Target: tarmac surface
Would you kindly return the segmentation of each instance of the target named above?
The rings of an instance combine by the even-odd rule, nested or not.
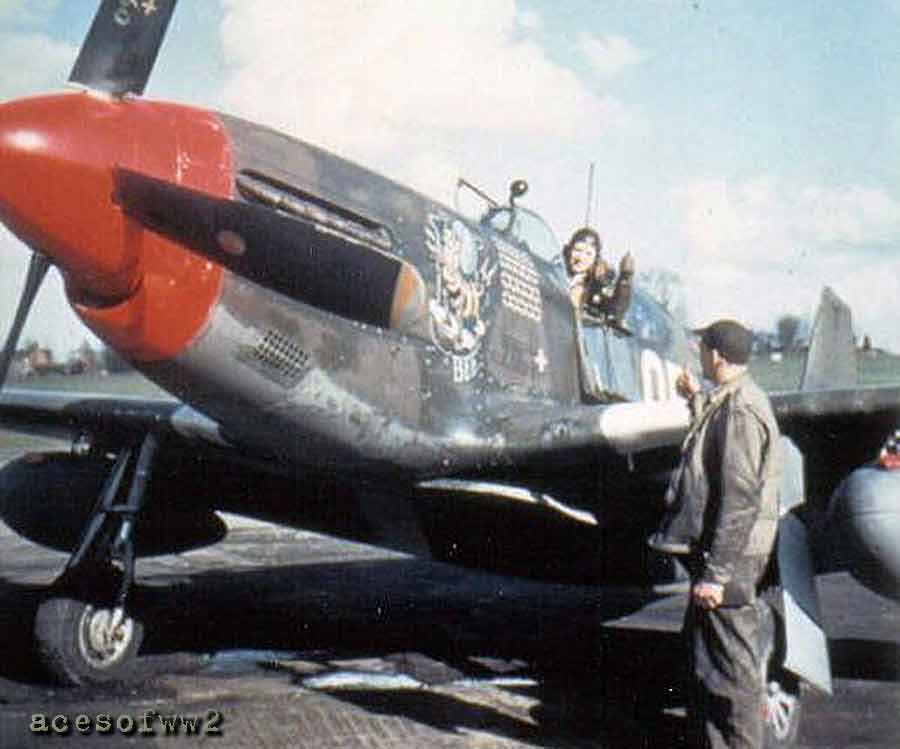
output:
[[[33,545],[0,526],[0,747],[63,745],[81,746],[350,747],[462,747],[484,749],[499,747],[683,747],[683,699],[678,631],[684,601],[676,596],[649,604],[638,594],[529,582],[475,572],[226,515],[231,532],[222,544],[187,554],[139,561],[133,609],[148,626],[144,647],[128,681],[99,689],[55,687],[38,666],[32,643],[33,615],[47,585],[59,572],[67,557]],[[807,695],[799,747],[900,747],[900,607],[865,590],[844,574],[818,578],[835,677],[835,696]],[[35,716],[68,721],[67,735],[31,732]],[[96,732],[96,715],[109,715],[115,727],[107,736]],[[87,715],[92,729],[83,733],[72,726],[80,715]],[[185,735],[195,717],[195,734]]]

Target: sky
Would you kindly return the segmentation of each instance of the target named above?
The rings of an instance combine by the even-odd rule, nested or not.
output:
[[[145,96],[213,108],[275,127],[402,181],[451,206],[459,175],[501,198],[514,178],[526,178],[531,188],[522,202],[540,213],[562,240],[586,220],[589,164],[595,163],[593,218],[613,262],[630,250],[642,271],[665,267],[683,278],[690,324],[731,316],[767,330],[784,314],[811,316],[823,286],[829,285],[853,308],[856,333],[871,335],[874,345],[900,352],[896,307],[900,296],[900,51],[900,0],[830,3],[806,0],[277,0],[206,0],[179,4]],[[62,88],[93,15],[92,3],[48,0],[0,0],[0,101]],[[60,354],[75,348],[88,335],[66,307],[55,272],[40,297],[24,337],[48,342]],[[0,227],[0,320],[11,319],[27,260],[25,248]]]

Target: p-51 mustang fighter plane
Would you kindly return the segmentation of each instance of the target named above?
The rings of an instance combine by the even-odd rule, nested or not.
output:
[[[47,665],[63,681],[83,684],[117,677],[140,646],[142,625],[128,614],[135,556],[176,551],[218,541],[226,531],[215,510],[236,512],[496,571],[600,585],[652,585],[673,581],[653,576],[645,540],[661,513],[662,490],[688,423],[672,386],[689,347],[681,329],[638,288],[623,329],[575,319],[554,235],[536,214],[516,203],[527,187],[516,181],[507,204],[490,201],[479,224],[393,182],[310,145],[224,114],[140,98],[175,3],[103,1],[69,80],[82,89],[0,105],[0,218],[35,254],[2,364],[3,380],[29,307],[50,263],[62,272],[70,304],[90,329],[175,398],[161,401],[6,390],[0,401],[2,426],[70,436],[73,451],[14,461],[0,472],[0,514],[9,525],[30,539],[72,553],[68,566],[37,613],[36,636]],[[854,385],[849,312],[827,293],[801,391],[773,397],[783,428],[806,458],[806,492],[823,506],[839,481],[870,457],[900,418],[900,388],[865,390]],[[842,559],[883,592],[895,593],[900,576],[897,475],[877,485],[863,475],[836,495],[830,528],[856,540]],[[792,510],[804,500],[800,459],[785,492],[784,577],[797,579],[785,619],[815,628],[815,595],[791,554],[805,535]],[[813,667],[792,666],[813,681],[822,671]]]

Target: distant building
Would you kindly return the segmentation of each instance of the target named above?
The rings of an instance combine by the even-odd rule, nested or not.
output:
[[[65,366],[65,372],[68,374],[93,374],[98,372],[102,369],[98,352],[93,349],[86,341],[82,346],[70,356]]]
[[[28,356],[29,364],[32,373],[38,375],[61,371],[62,366],[56,363],[51,349],[35,346],[30,349]]]
[[[781,351],[781,346],[779,338],[777,334],[766,331],[753,331],[753,339],[752,350],[754,354],[764,356],[772,353]]]
[[[24,351],[17,351],[14,355],[13,359],[10,365],[9,378],[13,380],[22,380],[33,374],[29,358]]]
[[[52,373],[61,373],[65,369],[63,365],[55,361],[52,350],[41,346],[36,343],[31,343],[25,349],[17,351],[14,356],[11,368],[11,376],[15,379],[20,379]]]

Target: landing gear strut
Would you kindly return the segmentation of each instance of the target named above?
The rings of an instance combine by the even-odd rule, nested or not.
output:
[[[133,446],[125,447],[118,456],[80,541],[49,595],[38,608],[35,625],[35,635],[40,656],[53,677],[63,684],[76,685],[95,684],[123,679],[143,639],[143,626],[126,612],[126,600],[134,579],[135,556],[133,534],[138,515],[144,504],[145,493],[158,443],[158,436],[148,432],[138,450]]]

